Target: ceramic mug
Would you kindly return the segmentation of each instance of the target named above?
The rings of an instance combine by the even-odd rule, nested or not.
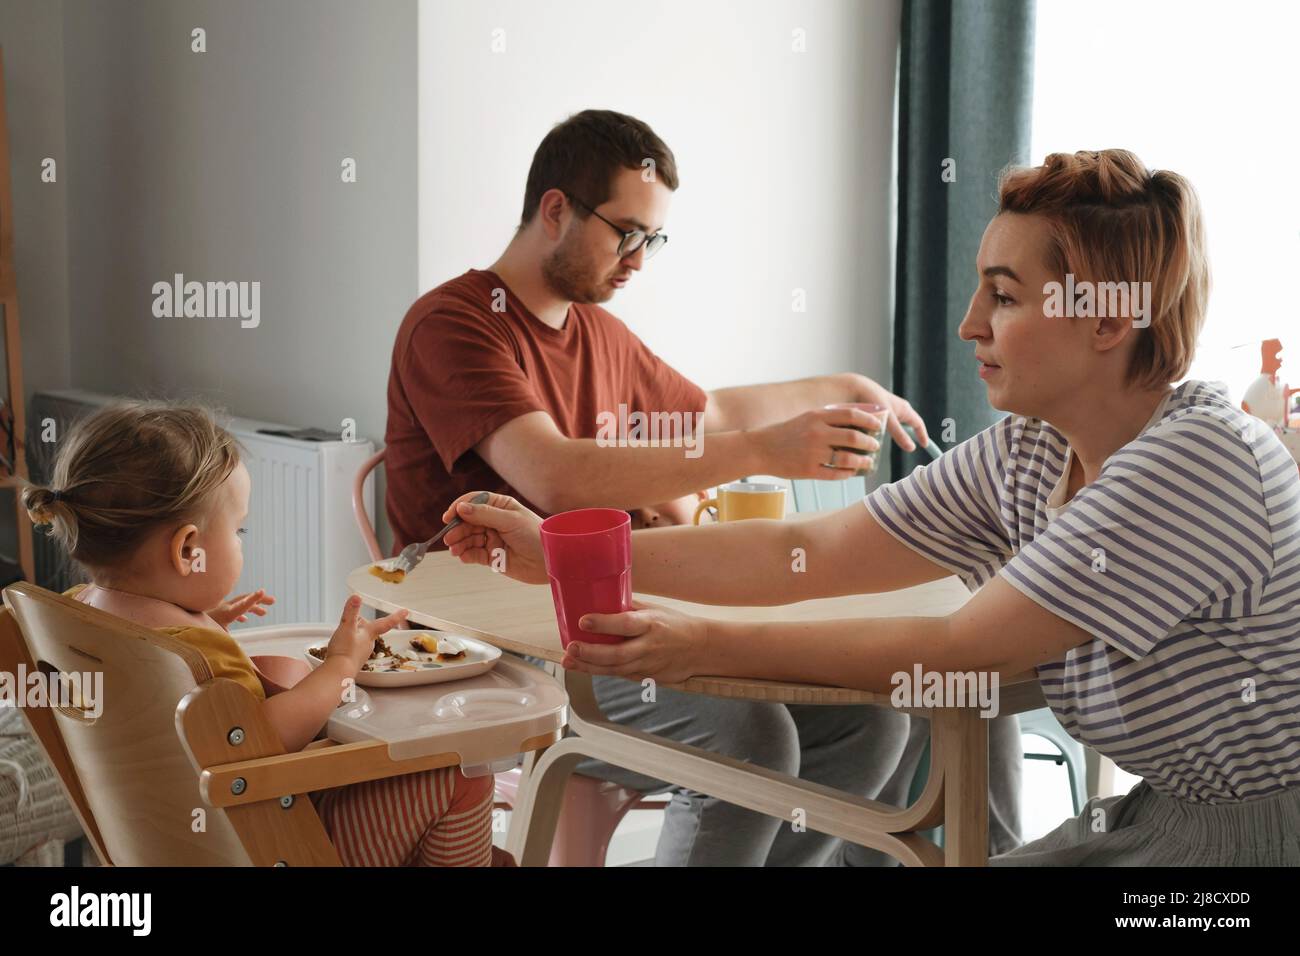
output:
[[[700,503],[694,514],[693,523],[699,525],[704,510],[716,510],[718,521],[723,522],[753,518],[783,519],[785,512],[785,486],[775,484],[741,481],[719,487],[717,496]]]

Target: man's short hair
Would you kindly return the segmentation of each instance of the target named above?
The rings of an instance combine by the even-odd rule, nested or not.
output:
[[[528,175],[520,225],[525,225],[533,219],[545,191],[556,188],[594,209],[609,199],[615,174],[621,169],[650,169],[645,160],[653,161],[653,176],[672,190],[677,190],[678,178],[674,156],[668,147],[646,123],[628,115],[608,110],[585,110],[571,116],[551,129],[536,150]],[[585,216],[587,211],[578,206],[579,215]]]

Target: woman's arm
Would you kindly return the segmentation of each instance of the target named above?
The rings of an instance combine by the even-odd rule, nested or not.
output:
[[[893,590],[947,577],[951,572],[903,544],[883,529],[860,501],[837,511],[780,520],[753,519],[698,527],[686,526],[640,530],[632,534],[634,590],[715,605],[774,606],[822,597]],[[547,582],[540,540],[541,519],[509,496],[492,494],[486,504],[470,504],[475,492],[467,492],[446,510],[444,521],[458,515],[464,521],[444,537],[451,553],[464,562],[496,567],[494,555],[503,556],[506,575],[535,585]]]
[[[704,526],[649,529],[633,533],[633,586],[638,592],[662,595],[700,603],[737,606],[775,606],[816,598],[894,590],[946,577],[952,573],[920,555],[885,531],[860,501],[840,510],[780,520],[755,519]]]
[[[927,672],[990,671],[1009,678],[1092,639],[1090,633],[1050,613],[998,577],[993,579],[956,613],[942,618],[914,617],[771,623],[723,622],[696,618],[663,608],[644,608],[618,615],[591,614],[584,617],[584,629],[631,638],[618,645],[575,643],[568,645],[563,667],[595,674],[607,674],[675,683],[696,675],[745,677],[856,688],[888,694],[895,673],[910,674],[917,663]]]

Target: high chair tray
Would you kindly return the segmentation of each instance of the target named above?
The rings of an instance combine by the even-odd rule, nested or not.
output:
[[[526,740],[562,731],[567,722],[568,695],[548,673],[506,655],[487,673],[453,682],[387,689],[372,687],[357,691],[355,703],[341,705],[325,726],[328,737],[343,744],[376,739],[387,743],[389,755],[393,760],[455,752],[464,768],[511,763]],[[319,627],[275,627],[238,631],[234,634],[247,654],[277,654],[300,657],[306,647],[320,642]]]

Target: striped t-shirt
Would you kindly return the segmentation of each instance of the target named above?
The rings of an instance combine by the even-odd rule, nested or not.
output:
[[[973,591],[998,574],[1033,601],[1091,634],[1093,639],[1036,668],[1046,699],[1067,732],[1159,790],[1194,803],[1235,803],[1300,785],[1300,481],[1295,464],[1272,429],[1232,405],[1222,385],[1191,381],[1172,390],[1140,434],[1108,458],[1099,476],[1064,503],[1071,452],[1062,434],[1042,420],[1011,415],[894,484],[879,488],[864,500],[870,512],[895,538],[962,578]]]

